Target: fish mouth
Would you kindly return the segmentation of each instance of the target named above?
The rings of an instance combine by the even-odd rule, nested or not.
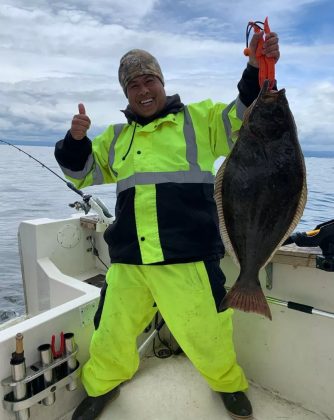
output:
[[[270,88],[271,83],[269,79],[265,79],[259,93],[257,97],[249,107],[245,111],[243,118],[243,124],[247,124],[252,113],[254,109],[256,109],[262,103],[269,104],[274,102],[281,101],[281,100],[286,101],[285,92],[285,88],[278,90],[274,90]]]
[[[250,116],[254,108],[260,103],[267,100],[268,98],[268,94],[273,91],[269,90],[270,85],[270,81],[267,79],[265,79],[259,93],[257,97],[253,102],[246,110],[243,117],[243,123],[247,125]]]
[[[281,93],[285,93],[285,89],[284,88],[279,90],[276,89],[278,88],[270,88],[271,82],[269,79],[265,79],[259,93],[258,97],[264,96],[267,94],[274,94]]]
[[[259,99],[267,103],[280,101],[282,100],[286,100],[285,95],[285,90],[284,88],[279,90],[270,88],[271,82],[270,80],[266,79],[265,79],[262,86],[257,99],[256,101]]]
[[[256,104],[267,100],[273,96],[269,94],[272,93],[276,94],[278,92],[276,91],[270,90],[270,80],[266,79],[265,79],[259,93],[257,97],[253,102],[248,108],[245,113],[244,117],[244,121],[247,120],[251,112]]]
[[[265,79],[261,88],[259,95],[261,97],[268,93],[269,91],[270,84],[270,80],[266,79]]]

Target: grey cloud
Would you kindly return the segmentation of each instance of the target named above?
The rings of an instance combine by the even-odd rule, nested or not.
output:
[[[139,2],[132,2],[130,8],[128,3],[121,0],[100,0],[96,1],[84,0],[58,1],[57,2],[41,0],[29,0],[29,3],[25,0],[7,0],[6,5],[22,9],[22,11],[34,11],[36,14],[42,11],[53,16],[61,16],[66,17],[74,23],[78,23],[82,20],[86,20],[90,18],[91,20],[101,24],[105,23],[126,22],[130,25],[134,24],[151,12],[158,0],[142,0]]]
[[[92,85],[92,79],[83,77],[79,79],[75,77],[68,77],[63,79],[47,79],[33,82],[29,81],[12,84],[0,83],[0,106],[0,132],[2,138],[26,140],[39,139],[49,140],[61,138],[69,127],[72,117],[77,111],[77,103],[82,102],[87,104],[88,109],[96,109],[91,115],[94,126],[95,134],[100,130],[105,128],[107,124],[112,122],[112,117],[122,119],[119,109],[125,106],[123,96],[120,88],[114,89],[102,79]],[[115,104],[113,116],[109,111],[111,101]],[[97,109],[99,112],[96,116]]]
[[[0,5],[0,52],[1,56],[0,113],[0,134],[16,138],[59,138],[67,129],[79,101],[85,102],[91,118],[94,123],[91,132],[95,134],[111,122],[121,122],[123,118],[119,111],[127,105],[117,79],[117,70],[120,57],[131,48],[147,49],[158,58],[166,79],[166,88],[169,93],[179,93],[185,103],[210,97],[214,100],[230,101],[235,98],[237,84],[247,59],[241,54],[244,47],[244,27],[248,13],[262,13],[264,0],[254,7],[254,2],[239,2],[238,7],[243,13],[237,13],[233,3],[220,2],[180,1],[175,8],[169,0],[138,2],[130,7],[122,1],[78,1],[58,2],[13,0]],[[281,43],[282,58],[276,68],[279,87],[285,87],[295,115],[302,141],[313,145],[313,138],[323,138],[323,144],[330,145],[331,134],[334,130],[332,89],[334,81],[332,73],[329,69],[333,68],[334,48],[329,37],[325,46],[322,41],[309,46],[290,41]],[[283,31],[287,39],[290,22],[279,13],[271,14],[279,4],[283,11],[289,10],[289,20],[301,7],[314,2],[304,1],[288,2],[284,0],[279,2],[266,2],[265,12],[273,17],[273,27],[287,25]]]

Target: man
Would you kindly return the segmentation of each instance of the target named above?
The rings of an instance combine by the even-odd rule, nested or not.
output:
[[[254,34],[250,46],[249,63],[238,85],[239,93],[237,100],[228,106],[208,100],[184,106],[178,95],[166,96],[163,75],[156,59],[144,50],[131,50],[121,58],[119,70],[119,80],[129,104],[124,112],[128,123],[112,125],[92,142],[85,136],[91,124],[83,104],[79,104],[79,113],[73,117],[71,128],[64,139],[57,143],[55,153],[56,158],[66,176],[79,188],[94,184],[117,182],[116,220],[106,231],[104,236],[109,248],[111,264],[106,276],[107,288],[102,292],[90,349],[90,358],[82,368],[82,380],[88,395],[74,412],[72,419],[96,419],[106,403],[118,395],[120,384],[133,376],[140,364],[135,339],[149,323],[158,310],[183,351],[207,381],[211,389],[219,393],[228,412],[235,419],[252,419],[252,407],[245,393],[248,386],[244,373],[237,363],[232,340],[231,308],[219,313],[219,305],[225,294],[225,278],[218,264],[225,251],[219,235],[217,212],[213,197],[214,163],[218,157],[229,153],[246,107],[250,105],[259,92],[257,63],[254,52],[262,34]],[[277,34],[269,33],[266,37],[263,51],[265,55],[280,59]]]

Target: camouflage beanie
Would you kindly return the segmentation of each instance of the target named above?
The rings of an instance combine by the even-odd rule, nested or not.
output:
[[[126,96],[127,96],[127,86],[129,82],[133,79],[138,76],[146,75],[153,75],[159,78],[164,86],[164,79],[158,61],[151,54],[146,51],[138,49],[133,49],[128,52],[121,58],[120,63],[118,75],[119,75],[119,81],[121,85]]]

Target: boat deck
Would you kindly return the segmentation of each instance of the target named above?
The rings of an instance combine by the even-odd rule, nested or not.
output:
[[[317,269],[318,250],[301,251],[289,245],[277,252],[266,270],[261,270],[260,277],[262,288],[268,298],[273,317],[272,323],[259,315],[234,311],[234,342],[237,356],[248,377],[254,381],[249,390],[249,396],[254,409],[254,420],[334,420],[333,376],[334,372],[333,298],[334,294],[333,273]],[[77,217],[63,220],[43,219],[21,223],[19,231],[21,260],[23,265],[25,294],[27,303],[27,319],[0,331],[0,359],[5,361],[0,367],[0,379],[10,376],[9,361],[18,331],[25,335],[25,355],[28,366],[40,359],[36,346],[49,342],[51,334],[59,335],[60,331],[73,332],[79,350],[78,359],[81,364],[87,361],[89,345],[93,331],[93,319],[99,299],[99,287],[104,280],[104,266],[91,251],[92,242],[97,249],[102,261],[108,261],[108,252],[101,229],[90,228]],[[211,392],[204,380],[183,354],[165,359],[150,357],[143,358],[139,372],[132,380],[123,385],[120,397],[109,405],[99,420],[230,420],[218,393]],[[42,404],[35,404],[31,409],[31,418],[35,420],[71,420],[70,410],[77,405],[84,393],[81,387],[76,391],[70,392],[57,388],[56,404],[47,407]],[[227,281],[227,286],[231,287],[238,275],[238,268],[227,255],[221,262]],[[0,420],[12,420],[13,414],[0,405]],[[147,331],[138,338],[138,347],[142,345],[148,338]],[[161,330],[166,339],[170,338],[170,332]],[[152,343],[144,350],[151,355]],[[289,301],[295,305],[286,306]],[[4,390],[0,388],[1,397]]]
[[[143,359],[140,369],[133,379],[122,386],[120,396],[105,409],[99,420],[226,420],[230,419],[218,394],[211,391],[204,380],[184,355],[180,355],[164,359],[159,359],[152,357]],[[254,384],[251,384],[248,394],[253,406],[255,420],[329,420],[329,417],[314,413],[281,398],[264,389],[260,388]],[[66,416],[60,420],[70,420],[70,416]]]

